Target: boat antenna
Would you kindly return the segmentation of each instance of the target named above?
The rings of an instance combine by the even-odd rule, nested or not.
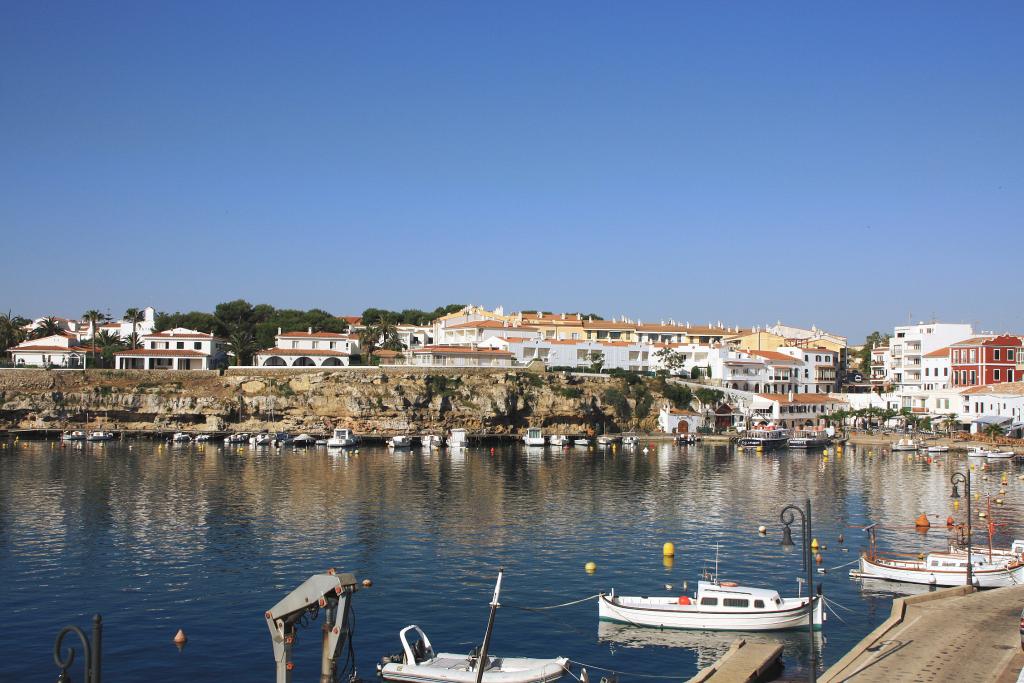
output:
[[[494,624],[496,612],[500,605],[499,601],[501,585],[503,574],[503,568],[499,568],[498,576],[490,606],[490,612],[484,638],[478,658],[475,664],[476,670],[476,683],[481,683],[484,671],[486,667],[488,650]]]

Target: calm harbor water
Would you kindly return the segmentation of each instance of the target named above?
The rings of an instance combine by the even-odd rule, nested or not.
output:
[[[56,675],[51,653],[55,634],[67,622],[87,627],[93,611],[105,617],[103,672],[108,680],[272,680],[274,659],[263,612],[310,575],[332,566],[375,582],[355,595],[355,647],[360,675],[371,679],[379,656],[399,650],[398,631],[412,622],[422,626],[438,650],[464,652],[481,641],[496,570],[505,566],[506,576],[491,652],[540,657],[561,656],[622,672],[621,680],[644,680],[639,674],[687,676],[713,661],[732,642],[731,634],[673,632],[598,624],[595,601],[543,612],[518,609],[563,603],[612,589],[625,594],[678,594],[687,580],[691,592],[716,543],[721,545],[721,577],[794,593],[801,570],[799,552],[781,548],[779,512],[785,504],[813,500],[815,536],[824,544],[825,569],[853,562],[866,539],[854,526],[880,522],[880,547],[906,552],[942,547],[947,534],[937,526],[925,535],[913,531],[913,520],[923,511],[943,519],[953,512],[948,476],[968,467],[964,457],[910,458],[863,447],[824,460],[820,452],[741,453],[730,447],[655,444],[649,453],[473,448],[459,452],[397,452],[365,447],[356,456],[307,451],[165,445],[138,441],[65,447],[43,442],[8,443],[0,453],[0,565],[9,635],[0,639],[0,680],[41,680]],[[816,645],[826,666],[887,617],[893,587],[851,580],[846,567],[816,576],[828,597],[847,608],[830,617]],[[1024,482],[1017,479],[1018,464],[1000,463],[973,475],[981,503],[1000,488],[999,473],[1010,471],[997,541],[1024,536]],[[317,680],[320,621],[298,636],[295,680]],[[809,658],[806,632],[760,636],[785,643],[786,678],[800,675]],[[179,626],[191,639],[181,653],[170,642]],[[661,558],[664,541],[676,543],[675,561]],[[599,565],[594,575],[583,571],[587,560]]]

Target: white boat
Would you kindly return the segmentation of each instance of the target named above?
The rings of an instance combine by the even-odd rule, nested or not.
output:
[[[523,437],[523,440],[526,446],[543,446],[546,444],[546,440],[540,428],[532,427],[527,429],[526,433]]]
[[[411,447],[411,438],[406,435],[397,435],[390,438],[387,444],[389,448],[396,449],[406,449]]]
[[[247,442],[250,436],[246,433],[235,433],[228,435],[225,439],[225,443],[230,444],[243,444]]]
[[[752,631],[784,630],[807,627],[809,616],[809,597],[783,598],[774,590],[742,586],[730,581],[699,581],[697,591],[693,596],[629,597],[602,593],[599,598],[599,620],[659,628]],[[819,630],[825,618],[822,599],[814,598],[814,626]]]
[[[597,446],[606,448],[617,444],[621,442],[621,437],[617,435],[601,435],[596,438]]]
[[[627,434],[622,436],[622,445],[625,447],[630,447],[630,448],[638,446],[640,441],[638,436],[634,434]]]
[[[927,447],[927,452],[932,453],[936,453],[947,452],[950,450],[949,446],[941,445],[935,445]]]
[[[380,666],[379,673],[382,680],[412,683],[476,683],[480,658],[472,652],[468,654],[435,653],[429,640],[423,631],[415,624],[404,628],[400,633],[403,652]],[[540,683],[559,680],[567,670],[569,661],[562,657],[543,659],[519,657],[500,657],[488,655],[481,679],[488,683]],[[409,637],[412,632],[418,637],[415,643],[409,643]]]
[[[115,435],[111,432],[103,431],[92,431],[87,435],[86,440],[92,442],[109,441],[114,439]]]
[[[466,429],[458,428],[454,428],[450,430],[448,442],[449,446],[455,448],[460,448],[465,447],[468,443],[468,433]]]
[[[433,449],[442,447],[444,444],[444,438],[438,435],[429,434],[421,436],[420,440],[422,449]]]
[[[192,438],[190,434],[183,432],[178,432],[173,434],[171,441],[174,443],[187,443],[191,442]]]
[[[578,437],[573,440],[573,445],[578,446],[587,447],[591,445],[591,439],[588,437]]]
[[[856,578],[874,578],[901,582],[940,586],[965,586],[968,557],[966,552],[928,552],[923,559],[864,555],[860,558],[858,568],[850,571],[850,575]],[[972,573],[975,585],[981,588],[991,588],[1018,585],[1024,582],[1024,563],[1005,555],[993,554],[990,559],[987,552],[983,553],[978,550],[971,554]]]
[[[263,432],[250,437],[249,444],[255,446],[269,446],[273,444],[274,440],[274,435],[267,432]]]
[[[86,432],[79,430],[75,430],[70,432],[64,432],[62,435],[62,441],[85,441],[87,436]]]
[[[921,445],[918,441],[911,438],[902,438],[890,446],[890,451],[918,451]]]
[[[1011,451],[996,451],[981,447],[972,447],[968,449],[967,456],[970,457],[996,459],[1009,459],[1014,457],[1015,453]]]
[[[208,434],[200,434],[195,437],[195,442],[207,442],[212,439],[212,435]]]
[[[825,427],[820,426],[818,427],[807,427],[795,430],[792,436],[788,441],[789,448],[813,448],[827,445],[832,441]]]
[[[567,446],[572,444],[572,439],[565,435],[560,434],[550,435],[548,441],[550,445],[560,447]]]
[[[345,428],[338,428],[333,430],[332,435],[327,441],[327,448],[354,448],[359,444],[359,439],[352,430]]]
[[[759,447],[764,450],[768,450],[786,446],[788,443],[789,434],[786,429],[773,425],[765,425],[746,430],[738,441],[739,446],[745,448],[755,448]]]
[[[1011,451],[990,451],[984,456],[988,459],[1010,459],[1016,456],[1015,452]]]

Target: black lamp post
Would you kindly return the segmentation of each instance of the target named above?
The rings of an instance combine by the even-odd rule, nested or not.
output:
[[[71,679],[68,671],[74,662],[76,652],[74,647],[67,648],[67,655],[65,659],[61,659],[61,645],[66,635],[72,633],[78,636],[84,652],[85,664],[86,683],[101,683],[102,621],[100,614],[94,614],[92,621],[92,637],[91,641],[78,626],[66,626],[59,632],[54,645],[54,662],[61,671],[57,679],[58,683],[70,683]]]
[[[811,555],[811,504],[809,498],[805,502],[805,510],[793,505],[788,505],[781,510],[780,519],[784,525],[782,546],[793,546],[792,534],[790,526],[795,520],[796,513],[800,515],[803,551],[802,556],[808,589],[808,629],[810,652],[810,658],[808,679],[812,683],[816,681],[817,658],[814,640],[814,623],[815,603],[813,575],[813,559]]]
[[[967,569],[967,585],[973,586],[972,540],[971,489],[971,485],[970,476],[961,472],[957,472],[952,475],[950,480],[953,485],[953,489],[950,498],[957,499],[961,498],[956,484],[963,482],[965,487],[967,502],[967,552],[968,558]]]

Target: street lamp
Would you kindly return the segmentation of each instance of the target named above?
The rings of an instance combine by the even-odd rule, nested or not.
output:
[[[956,499],[960,498],[959,492],[957,486],[958,483],[964,482],[967,502],[967,585],[973,586],[972,544],[971,485],[970,476],[960,472],[956,472],[951,476],[950,480],[953,486],[951,498]]]
[[[802,557],[808,589],[808,630],[810,651],[809,680],[814,683],[816,678],[817,659],[814,640],[814,614],[815,610],[814,595],[813,569],[810,544],[811,540],[811,504],[809,498],[805,502],[805,510],[793,505],[788,505],[781,510],[780,519],[784,525],[782,546],[793,546],[792,535],[790,527],[795,520],[796,512],[800,515],[803,552]]]

